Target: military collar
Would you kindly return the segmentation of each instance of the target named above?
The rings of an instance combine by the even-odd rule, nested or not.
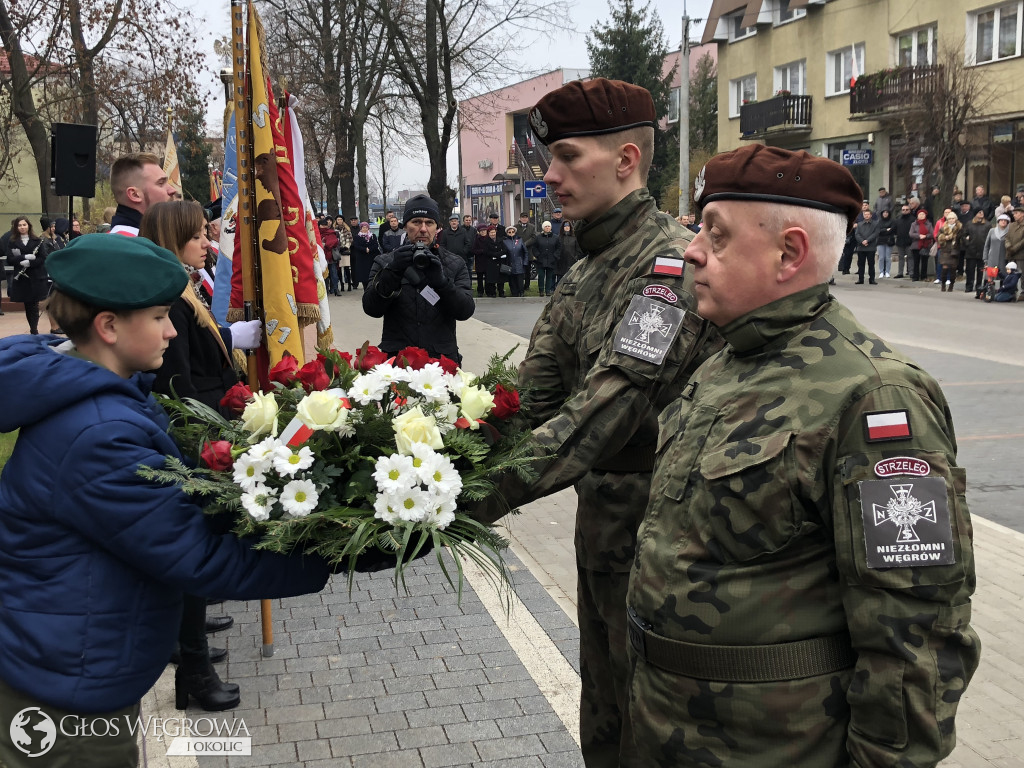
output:
[[[741,356],[758,352],[777,341],[783,340],[820,313],[833,299],[829,294],[827,285],[821,284],[787,296],[765,305],[727,324],[719,331],[737,355]]]
[[[656,210],[655,202],[645,187],[632,192],[603,214],[592,221],[581,221],[575,233],[579,245],[583,251],[589,254],[597,253],[630,236],[640,225],[646,214]],[[645,207],[651,210],[644,211]]]

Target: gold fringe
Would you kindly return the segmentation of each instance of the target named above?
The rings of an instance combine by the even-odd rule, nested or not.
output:
[[[332,347],[334,340],[333,330],[331,326],[328,326],[326,330],[322,333],[318,332],[317,339],[317,345],[319,349],[328,349]]]
[[[229,308],[226,315],[226,320],[228,324],[235,322],[241,321],[245,319],[244,314],[244,310],[241,308]]]
[[[297,317],[302,325],[319,322],[321,318],[319,306],[315,304],[302,303],[297,305]]]

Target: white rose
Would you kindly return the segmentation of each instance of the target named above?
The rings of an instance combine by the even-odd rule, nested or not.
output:
[[[250,433],[249,442],[254,442],[256,437],[268,432],[273,436],[277,436],[277,419],[279,408],[273,393],[265,393],[255,392],[253,401],[246,406],[242,414],[242,428]]]
[[[347,423],[349,412],[343,405],[339,397],[329,391],[313,391],[304,397],[297,407],[297,416],[304,425],[314,430],[341,431]]]
[[[442,438],[433,416],[424,416],[420,408],[416,407],[394,418],[393,426],[396,436],[396,445],[398,452],[404,455],[411,455],[413,443],[423,443],[436,450],[441,450],[443,446]]]
[[[493,395],[483,387],[475,386],[465,386],[459,394],[462,415],[473,423],[487,415],[493,409],[494,403]]]

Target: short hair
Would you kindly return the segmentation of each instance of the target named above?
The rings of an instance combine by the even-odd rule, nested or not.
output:
[[[1008,195],[1002,195],[1000,200],[1001,204],[1005,206],[1007,204],[1011,202],[1011,197]]]
[[[110,179],[111,189],[116,201],[122,202],[127,189],[138,182],[138,177],[145,165],[156,165],[162,168],[159,158],[153,153],[140,152],[126,155],[118,158],[112,165]]]
[[[139,310],[109,310],[89,304],[63,292],[54,286],[46,303],[46,311],[55,324],[60,327],[69,340],[77,344],[89,341],[93,321],[102,311],[112,311],[121,318]]]
[[[594,136],[609,150],[614,150],[623,145],[631,143],[637,146],[640,151],[640,160],[638,166],[638,174],[642,183],[646,185],[653,159],[654,147],[654,128],[649,126],[642,126],[621,131]]]
[[[815,277],[817,282],[826,282],[835,269],[837,261],[843,250],[847,235],[847,218],[844,214],[801,206],[794,205],[765,203],[765,214],[762,220],[776,232],[794,226],[804,229],[807,233],[815,266]]]

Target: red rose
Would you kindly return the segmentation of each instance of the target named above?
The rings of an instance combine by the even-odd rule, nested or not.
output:
[[[446,374],[453,375],[458,371],[458,363],[451,359],[443,355],[442,355],[439,362],[442,369]]]
[[[297,377],[307,392],[326,389],[330,384],[330,378],[322,361],[318,358],[311,361],[298,370]]]
[[[519,394],[517,390],[508,390],[499,384],[495,386],[494,399],[494,405],[492,412],[495,417],[502,420],[507,419],[519,412],[520,408]]]
[[[415,347],[406,347],[395,356],[398,361],[403,361],[408,368],[415,370],[419,370],[432,361],[432,359],[426,351],[421,348]]]
[[[289,353],[286,353],[279,363],[270,369],[269,373],[269,377],[272,382],[280,383],[285,386],[289,386],[296,380],[297,376],[298,366],[297,359]]]
[[[202,450],[200,456],[203,462],[210,468],[217,471],[225,471],[231,469],[233,465],[233,458],[231,454],[232,445],[229,441],[219,440],[221,441],[205,442]]]
[[[388,355],[375,346],[364,344],[362,348],[356,353],[356,368],[361,371],[368,371],[374,367],[387,361]]]
[[[329,378],[333,378],[338,375],[339,371],[337,364],[333,358],[318,352],[317,355],[317,361],[322,364]]]
[[[337,352],[338,356],[348,364],[350,368],[353,367],[353,358],[351,354],[346,352]]]
[[[220,401],[220,406],[234,413],[239,414],[243,412],[249,401],[253,399],[253,393],[249,386],[244,383],[237,383],[228,390],[225,395]]]

